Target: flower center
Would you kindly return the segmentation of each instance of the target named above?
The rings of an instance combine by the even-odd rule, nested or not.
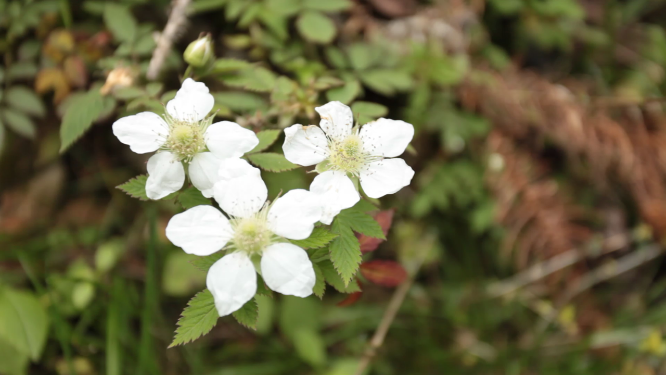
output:
[[[177,121],[177,122],[170,124],[170,132],[165,145],[166,148],[173,153],[182,161],[189,161],[198,153],[205,149],[204,128],[198,123],[192,123]]]
[[[265,248],[271,244],[274,235],[268,228],[266,219],[261,215],[239,219],[233,224],[234,230],[233,244],[236,249],[243,251],[249,254],[260,254]]]
[[[356,134],[353,134],[341,141],[332,141],[330,145],[331,153],[328,160],[332,169],[339,170],[356,175],[360,170],[362,166],[366,164],[368,156],[363,150],[363,143],[360,137]]]

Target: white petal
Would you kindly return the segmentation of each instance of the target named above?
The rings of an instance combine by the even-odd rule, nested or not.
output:
[[[188,172],[190,178],[193,184],[205,197],[209,198],[213,196],[213,189],[214,185],[219,179],[219,170],[222,160],[218,158],[213,154],[209,152],[203,152],[194,156],[189,165]]]
[[[321,162],[329,156],[328,142],[324,133],[318,126],[304,126],[297,124],[289,127],[284,130],[286,136],[283,146],[283,151],[286,159],[293,163],[304,166],[310,166]]]
[[[209,126],[205,134],[206,144],[209,150],[220,158],[238,158],[255,147],[260,142],[254,132],[248,129],[242,127],[236,123],[227,121],[222,121]]]
[[[172,116],[183,121],[194,122],[202,120],[210,112],[214,105],[214,99],[206,85],[188,78],[184,82],[174,98],[168,102],[166,108],[168,113]]]
[[[148,177],[146,184],[146,193],[149,198],[155,200],[160,199],[168,195],[181,189],[185,180],[185,172],[182,163],[170,152],[163,151],[157,153],[150,158],[147,163]]]
[[[257,287],[256,276],[256,272],[253,264],[246,254],[241,252],[235,252],[225,256],[212,265],[208,271],[206,283],[208,290],[212,293],[219,316],[226,316],[241,308],[247,302],[254,297]]]
[[[170,220],[166,228],[166,237],[175,245],[182,248],[187,253],[202,256],[207,256],[222,249],[233,236],[233,230],[227,218],[217,209],[211,206],[201,205],[189,209],[182,213],[174,215]]]
[[[219,171],[219,179],[214,186],[214,197],[224,211],[230,215],[237,217],[248,217],[260,210],[264,204],[267,198],[267,189],[266,185],[262,179],[259,169],[253,167],[246,161],[242,159],[231,158],[222,160]]]
[[[341,140],[351,134],[353,123],[353,115],[351,110],[349,107],[338,101],[334,101],[328,103],[323,106],[314,108],[321,116],[320,125],[324,132],[331,138],[337,140]]]
[[[320,221],[325,224],[330,224],[335,216],[342,210],[354,206],[360,199],[359,193],[350,178],[344,172],[336,171],[328,171],[317,175],[310,186],[310,191],[318,196],[319,201],[322,206],[322,217]]]
[[[315,275],[312,264],[306,252],[301,248],[295,245],[288,243],[278,243],[269,246],[264,250],[261,261],[261,269],[263,278],[269,288],[284,295],[292,295],[300,297],[306,297],[312,294],[315,281]]]
[[[396,157],[402,154],[414,136],[414,126],[403,121],[381,118],[373,122],[367,124],[362,127],[360,132],[360,136],[363,142],[364,150],[372,156]]]
[[[386,159],[373,162],[367,165],[360,173],[360,182],[364,192],[371,198],[379,198],[385,195],[395,193],[404,187],[409,185],[414,175],[414,170],[402,159],[397,158],[393,159]]]
[[[142,112],[135,115],[124,117],[114,122],[112,129],[115,136],[123,143],[129,145],[131,150],[137,153],[141,154],[155,151],[165,142],[169,132],[168,124],[157,114],[150,112]]]
[[[322,212],[321,203],[316,195],[304,189],[295,189],[288,192],[283,196],[277,199],[271,207],[268,213],[268,223],[271,230],[276,234],[283,237],[296,240],[305,239],[309,237],[313,229],[316,222],[320,220]]]

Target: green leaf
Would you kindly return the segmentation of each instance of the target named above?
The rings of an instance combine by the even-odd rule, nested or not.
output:
[[[137,98],[146,98],[146,92],[140,88],[134,87],[124,87],[113,90],[112,94],[115,98],[126,101]]]
[[[0,374],[9,375],[23,375],[27,374],[27,368],[30,360],[28,355],[17,350],[12,346],[11,341],[0,338]]]
[[[34,124],[31,119],[27,116],[13,109],[4,108],[1,113],[2,117],[9,128],[18,134],[24,137],[29,138],[34,138],[36,134],[36,129]]]
[[[272,172],[280,172],[298,168],[299,166],[290,162],[281,154],[267,152],[269,153],[259,153],[246,155],[251,163],[264,170]]]
[[[148,175],[140,175],[131,179],[125,183],[118,186],[116,188],[121,190],[132,197],[144,201],[148,201],[149,199],[146,194],[145,187]]]
[[[204,197],[198,189],[194,187],[190,187],[182,191],[178,196],[178,200],[184,209],[188,209],[200,205],[211,205],[210,199]]]
[[[334,23],[330,18],[317,11],[304,11],[299,17],[296,22],[296,26],[301,36],[310,41],[323,44],[330,43],[334,38],[337,31]]]
[[[327,12],[332,12],[346,10],[352,6],[352,2],[348,0],[324,0],[326,1],[318,0],[304,0],[302,6],[307,9],[316,10]]]
[[[116,40],[120,42],[132,42],[135,36],[137,25],[135,19],[129,10],[127,6],[115,3],[107,3],[104,12],[104,19],[106,26],[111,32]]]
[[[239,91],[235,91],[231,92],[224,92],[214,93],[213,95],[215,102],[223,105],[234,111],[255,111],[266,106],[265,100],[257,94]]]
[[[104,109],[104,103],[100,94],[97,90],[93,90],[84,95],[76,98],[67,108],[64,114],[60,130],[61,145],[60,152],[62,153],[66,150],[79,138],[86,132]]]
[[[4,148],[5,138],[5,128],[1,120],[0,121],[0,155],[1,155]]]
[[[256,300],[257,299],[253,298],[245,303],[240,309],[235,311],[232,315],[237,321],[237,322],[246,327],[255,330],[258,317],[258,305]]]
[[[353,209],[346,209],[341,211],[336,218],[336,221],[342,226],[350,227],[352,230],[367,236],[381,239],[385,239],[382,228],[376,220],[372,216]]]
[[[34,91],[25,86],[11,86],[5,93],[5,100],[10,106],[23,112],[40,118],[46,114],[46,109],[41,99],[36,95]]]
[[[388,108],[380,104],[370,102],[358,101],[353,103],[351,107],[353,113],[357,118],[358,123],[363,124],[373,121],[382,116],[386,115],[388,112]]]
[[[36,76],[38,72],[38,68],[36,64],[28,62],[21,62],[23,63],[14,64],[7,68],[6,77],[8,81],[23,79],[30,79]]]
[[[386,95],[391,95],[398,91],[403,91],[409,89],[412,84],[411,76],[404,72],[390,69],[373,69],[375,70],[366,71],[359,75],[364,84],[373,90]]]
[[[313,249],[313,251],[308,252],[310,258],[313,263],[317,263],[326,260],[330,259],[329,248],[327,247],[320,247],[322,248]]]
[[[353,69],[357,71],[361,71],[367,69],[372,65],[374,60],[371,49],[367,44],[363,43],[355,43],[348,46],[346,51],[350,62]]]
[[[191,342],[210,332],[212,328],[216,325],[219,316],[215,306],[213,297],[209,290],[206,289],[198,293],[188,302],[188,306],[183,310],[182,315],[177,324],[180,326],[176,329],[175,336],[169,348],[186,343]]]
[[[357,97],[361,92],[361,87],[360,83],[356,80],[351,80],[353,81],[346,82],[343,86],[330,89],[326,92],[326,96],[329,101],[339,101],[345,104],[349,103]]]
[[[339,236],[330,243],[330,258],[338,273],[344,282],[345,286],[349,284],[349,282],[354,276],[358,270],[361,260],[360,244],[352,230],[345,221],[340,219],[340,215],[334,220],[331,231]]]
[[[300,358],[314,367],[319,367],[326,363],[326,346],[319,332],[311,329],[297,329],[294,333],[292,338],[295,349]]]
[[[315,284],[313,288],[313,292],[318,298],[322,299],[325,292],[325,288],[326,288],[324,275],[317,263],[312,263],[316,278]]]
[[[190,260],[190,263],[197,268],[202,271],[207,272],[212,265],[218,260],[222,258],[227,253],[224,251],[217,251],[217,252],[207,256],[201,256]]]
[[[247,61],[230,58],[221,58],[216,60],[215,59],[211,73],[213,74],[228,73],[249,68],[252,66],[251,63],[247,62]]]
[[[160,82],[152,82],[147,84],[145,88],[146,92],[149,96],[154,97],[158,95],[162,90],[164,85]]]
[[[334,67],[339,69],[343,69],[347,67],[347,61],[343,53],[336,47],[330,46],[325,49],[325,54],[328,61]]]
[[[345,293],[351,293],[360,291],[360,288],[356,282],[350,282],[352,283],[345,282],[335,269],[333,264],[329,260],[325,260],[318,263],[317,264],[321,271],[325,279],[326,283],[334,287],[338,292]]]
[[[28,355],[34,361],[39,359],[47,339],[48,331],[48,316],[46,311],[39,301],[38,298],[31,293],[5,287],[0,290],[0,337],[10,344],[19,352]]]
[[[265,130],[261,131],[256,134],[259,140],[259,144],[255,148],[248,152],[248,154],[256,153],[264,150],[271,146],[277,139],[281,132],[282,131],[274,129]]]
[[[273,72],[265,68],[257,67],[256,68],[246,69],[239,72],[233,75],[223,77],[223,82],[227,85],[233,87],[240,87],[248,90],[260,92],[267,92],[274,89],[277,77]]]
[[[289,240],[294,244],[304,249],[309,249],[320,248],[325,246],[335,238],[338,236],[330,232],[322,227],[315,227],[313,231],[310,236],[306,239],[302,240]]]

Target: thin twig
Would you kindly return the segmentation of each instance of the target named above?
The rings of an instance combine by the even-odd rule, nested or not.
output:
[[[360,360],[355,375],[362,375],[371,363],[378,350],[382,345],[392,323],[414,281],[414,279],[422,265],[428,252],[422,250],[418,259],[414,262],[411,270],[408,270],[410,276],[395,291],[387,307],[375,333],[368,344],[368,347]]]
[[[491,284],[487,289],[488,293],[491,297],[499,297],[508,294],[572,265],[586,258],[606,254],[623,248],[630,242],[626,235],[622,234],[610,237],[604,242],[602,250],[596,247],[591,248],[586,251],[581,251],[577,249],[570,250],[548,259],[533,266],[506,280]]]
[[[157,45],[150,61],[146,75],[148,79],[153,80],[157,79],[163,64],[166,58],[169,53],[173,43],[181,29],[185,26],[187,18],[186,10],[192,0],[173,0],[171,13],[164,29],[157,41]]]

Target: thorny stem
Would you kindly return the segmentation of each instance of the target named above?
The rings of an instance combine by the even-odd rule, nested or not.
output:
[[[157,45],[151,58],[146,75],[148,79],[155,80],[159,74],[163,64],[169,52],[174,41],[177,37],[180,29],[184,27],[187,19],[186,10],[192,0],[173,0],[171,13],[164,29],[157,41]]]
[[[426,258],[428,251],[422,249],[418,255],[410,270],[408,270],[410,276],[395,291],[373,336],[369,342],[366,350],[359,362],[355,375],[362,375],[366,370],[375,356],[378,350],[382,345],[390,327],[394,320],[409,290],[410,290],[416,276]]]

